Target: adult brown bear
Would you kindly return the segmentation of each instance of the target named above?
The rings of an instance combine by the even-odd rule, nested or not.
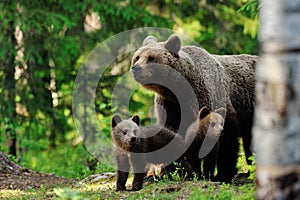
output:
[[[156,38],[150,35],[143,41],[143,45],[135,53],[132,60],[132,72],[135,80],[143,85],[143,87],[156,93],[155,98],[155,103],[158,123],[159,123],[179,133],[185,133],[187,128],[196,118],[199,108],[207,106],[212,110],[222,107],[227,109],[223,136],[220,139],[220,144],[217,163],[218,173],[214,180],[230,182],[237,171],[236,167],[238,152],[238,137],[242,137],[245,152],[248,164],[250,155],[251,132],[255,100],[255,67],[258,57],[250,55],[229,55],[223,56],[210,54],[205,49],[194,46],[181,46],[181,39],[176,35],[171,35],[167,41],[158,43]]]

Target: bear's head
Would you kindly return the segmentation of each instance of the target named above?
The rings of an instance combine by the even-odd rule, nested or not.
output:
[[[222,107],[212,112],[208,107],[204,106],[205,107],[202,107],[198,113],[198,116],[195,122],[190,125],[187,131],[185,139],[186,143],[189,144],[196,138],[198,142],[200,142],[207,136],[209,137],[218,139],[222,134],[222,133],[224,126],[224,118],[226,113],[226,109]]]
[[[208,107],[205,106],[201,108],[198,114],[198,126],[199,130],[203,129],[207,130],[206,135],[214,137],[218,137],[221,136],[224,126],[224,118],[226,113],[226,109],[222,107],[212,112],[210,110]]]
[[[140,119],[138,115],[135,115],[129,119],[124,120],[123,121],[119,115],[114,115],[111,121],[111,135],[114,142],[117,148],[130,152],[131,152],[137,142],[140,133],[140,129],[139,125],[140,123]]]
[[[176,35],[171,35],[167,41],[163,42],[157,42],[156,38],[152,36],[148,36],[143,42],[142,47],[137,50],[134,55],[132,61],[132,72],[135,80],[143,85],[147,89],[154,91],[164,96],[168,96],[169,91],[171,86],[175,85],[179,86],[180,80],[179,76],[184,76],[180,70],[187,67],[184,63],[188,63],[188,65],[191,65],[191,60],[181,49],[181,42],[180,38]]]

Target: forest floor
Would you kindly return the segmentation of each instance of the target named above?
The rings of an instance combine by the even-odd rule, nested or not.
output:
[[[144,189],[136,192],[129,191],[121,192],[115,192],[115,185],[116,179],[114,173],[108,173],[112,176],[107,176],[104,180],[101,175],[92,175],[80,181],[78,180],[59,177],[52,174],[46,174],[40,173],[27,169],[18,169],[16,173],[10,174],[0,173],[0,199],[7,199],[11,200],[16,199],[68,199],[72,200],[83,199],[89,200],[96,199],[255,199],[254,185],[252,180],[246,179],[240,179],[231,184],[224,184],[206,181],[176,181],[164,180],[153,183],[145,183]],[[132,178],[130,178],[127,183],[127,188],[130,190]]]
[[[15,194],[20,197],[19,195],[19,191],[23,191],[23,192],[32,190],[36,189],[38,190],[42,188],[46,189],[50,188],[54,186],[57,187],[61,186],[66,187],[72,185],[75,181],[75,179],[70,179],[57,176],[53,174],[48,174],[40,173],[24,167],[20,166],[16,164],[7,157],[0,151],[0,199],[11,199],[10,195]]]
[[[6,173],[0,172],[0,189],[8,189],[13,190],[17,189],[22,190],[34,189],[42,187],[48,188],[54,185],[58,186],[59,185],[68,186],[66,185],[70,185],[75,182],[74,181],[74,180],[57,176],[53,174],[45,174],[37,172],[27,169],[21,169],[16,172],[12,173]]]
[[[164,179],[153,183],[145,182],[143,189],[135,192],[130,191],[132,179],[132,175],[127,182],[127,187],[128,191],[117,192],[115,187],[116,183],[116,178],[115,173],[102,173],[86,176],[82,180],[66,178],[51,174],[41,173],[16,164],[0,152],[0,199],[9,200],[32,200],[30,199],[39,200],[71,200],[128,199],[199,199],[203,200],[207,199],[225,199],[238,200],[243,199],[247,200],[251,199],[255,199],[255,189],[254,178],[249,178],[245,176],[239,176],[230,184],[225,184],[208,181],[181,181],[177,174],[172,175],[172,180]],[[244,170],[240,170],[240,173],[243,174]]]

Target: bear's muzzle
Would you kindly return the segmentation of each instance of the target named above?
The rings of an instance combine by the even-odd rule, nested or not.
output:
[[[134,75],[139,74],[141,74],[142,69],[141,66],[137,65],[133,65],[132,68],[132,72]]]

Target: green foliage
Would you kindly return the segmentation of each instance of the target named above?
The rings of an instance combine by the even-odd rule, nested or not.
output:
[[[244,24],[244,33],[251,35],[252,38],[255,38],[257,34],[258,30],[258,17],[259,5],[259,1],[257,0],[249,0],[251,1],[246,1],[248,2],[237,11],[243,13],[244,16],[246,16]]]
[[[107,172],[114,172],[115,170],[115,165],[114,167],[113,163],[105,162],[107,161],[103,161],[101,162],[97,162],[97,164],[95,172],[99,174],[101,174]]]
[[[239,12],[241,12],[246,16],[250,18],[257,18],[258,16],[258,12],[260,7],[259,2],[258,0],[250,0],[246,2],[238,11]]]
[[[131,115],[137,114],[140,116],[141,120],[141,124],[144,125],[154,124],[155,122],[154,110],[153,105],[154,99],[154,95],[152,92],[146,91],[142,88],[139,88],[133,95],[131,99],[130,98],[130,103],[129,108]]]
[[[177,163],[175,162],[173,163],[175,167],[175,171],[171,172],[170,176],[171,175],[170,179],[171,177],[171,180],[177,181],[184,180],[187,178],[188,174],[185,172],[186,173],[182,175],[182,170],[185,170]],[[163,178],[168,181],[169,181],[169,178],[167,174],[163,177]],[[194,174],[194,179],[196,178],[196,174]]]
[[[47,150],[41,151],[31,150],[24,154],[22,160],[25,166],[30,168],[36,171],[40,171],[46,173],[52,173],[60,176],[74,178],[79,177],[83,177],[91,174],[91,170],[88,166],[87,161],[92,158],[91,156],[82,145],[73,146],[72,144],[64,145],[60,145],[54,150]]]
[[[248,165],[248,169],[250,173],[249,177],[250,178],[248,179],[255,180],[256,165],[256,158],[255,160],[256,155],[255,154],[253,155],[249,158],[252,162],[252,165]]]
[[[246,159],[246,155],[245,157],[242,141],[242,139],[240,139],[239,142],[239,147],[238,158],[237,167],[240,173],[247,173],[249,169],[248,170],[248,165]]]
[[[222,54],[252,53],[257,53],[256,47],[258,20],[256,19],[253,20],[239,12],[237,12],[243,5],[244,1],[240,0],[236,1],[231,0],[231,1],[222,2],[218,1],[207,1],[196,4],[191,1],[183,1],[177,5],[170,3],[170,5],[178,14],[172,17],[178,22],[174,25],[174,29],[179,32],[183,32],[190,36],[211,53]],[[187,8],[186,12],[181,12],[183,8]],[[189,5],[193,3],[193,6]]]

